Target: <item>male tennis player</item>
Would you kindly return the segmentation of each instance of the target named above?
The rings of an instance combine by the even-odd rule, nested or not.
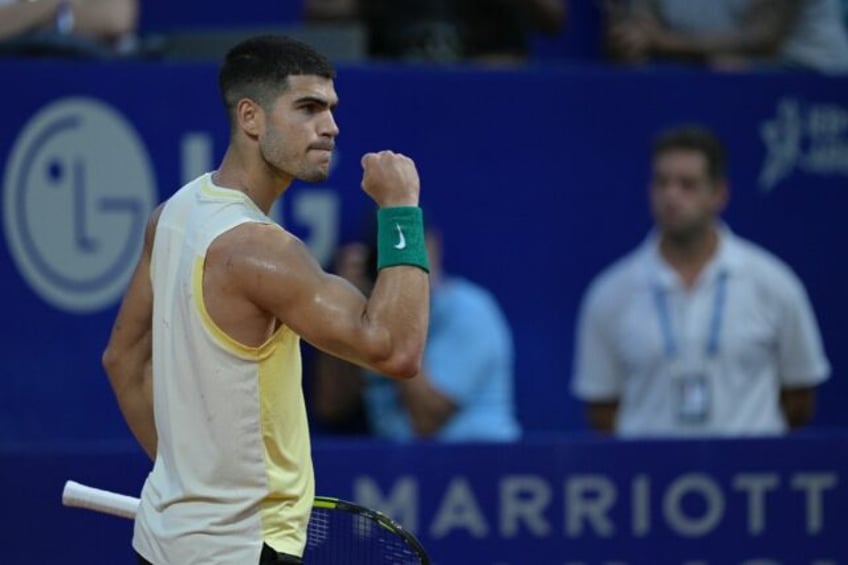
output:
[[[226,56],[218,80],[231,125],[231,141],[219,169],[185,185],[154,212],[148,224],[144,250],[115,322],[103,361],[126,422],[155,464],[143,487],[133,541],[140,562],[159,565],[301,563],[314,488],[308,428],[301,387],[300,336],[323,350],[395,378],[411,378],[419,372],[428,322],[428,270],[418,198],[420,181],[413,161],[390,150],[363,156],[363,190],[379,205],[380,272],[370,300],[343,279],[323,272],[302,242],[268,219],[269,210],[294,179],[317,182],[327,178],[334,141],[339,132],[332,113],[337,102],[332,65],[311,47],[283,37],[261,36],[236,45]]]

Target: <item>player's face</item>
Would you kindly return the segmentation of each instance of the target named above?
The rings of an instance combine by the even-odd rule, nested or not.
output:
[[[264,130],[259,137],[259,148],[262,156],[269,165],[292,177],[309,182],[323,181],[328,177],[334,143],[339,131],[333,116],[333,111],[338,101],[332,80],[312,75],[288,76],[288,86],[269,110]]]
[[[725,204],[726,198],[726,188],[723,183],[711,178],[708,172],[706,157],[698,151],[680,149],[667,151],[657,155],[654,161],[650,193],[651,206],[655,221],[664,235],[676,239],[688,239],[701,233],[713,223]]]

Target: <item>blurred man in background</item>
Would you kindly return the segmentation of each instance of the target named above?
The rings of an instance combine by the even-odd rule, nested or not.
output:
[[[801,282],[783,262],[764,250],[732,233],[719,217],[728,199],[724,146],[711,132],[697,126],[664,131],[654,143],[650,201],[656,227],[641,246],[603,272],[593,281],[584,298],[579,318],[572,391],[586,403],[592,428],[625,436],[738,436],[779,434],[808,422],[814,411],[815,387],[827,379],[830,371],[811,306]]]

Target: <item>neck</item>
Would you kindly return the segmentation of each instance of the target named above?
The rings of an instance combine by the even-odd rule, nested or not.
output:
[[[703,269],[712,258],[718,247],[718,231],[715,225],[711,224],[705,230],[686,238],[676,238],[664,233],[660,238],[659,249],[661,255],[677,273],[683,281],[687,288],[692,287]]]
[[[273,204],[291,184],[292,178],[273,169],[259,156],[258,152],[247,152],[232,143],[226,153],[217,171],[213,172],[212,179],[218,185],[243,192],[267,215],[270,211]]]

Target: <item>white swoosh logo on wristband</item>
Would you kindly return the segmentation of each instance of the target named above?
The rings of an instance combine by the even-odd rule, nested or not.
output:
[[[402,250],[406,248],[406,240],[404,235],[402,229],[398,223],[395,224],[399,234],[399,238],[398,243],[394,245],[394,248],[398,250]]]

